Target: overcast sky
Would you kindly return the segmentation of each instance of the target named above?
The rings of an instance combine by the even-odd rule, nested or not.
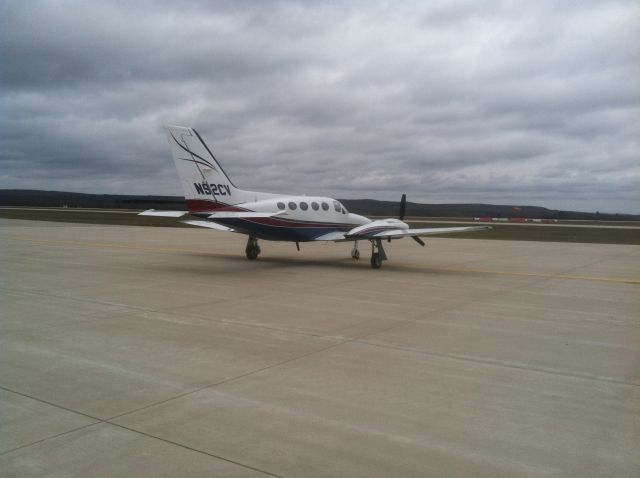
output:
[[[177,124],[195,127],[239,187],[270,192],[320,194],[343,198],[398,199],[403,191],[415,202],[481,202],[534,205],[588,211],[640,213],[640,5],[638,1],[436,1],[421,2],[115,1],[111,2],[6,0],[0,2],[0,188],[29,188],[103,193],[182,194],[161,125]]]

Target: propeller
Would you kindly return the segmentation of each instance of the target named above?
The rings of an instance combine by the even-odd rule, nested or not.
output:
[[[399,220],[404,221],[406,209],[406,194],[403,194],[401,198],[399,210]],[[413,240],[423,247],[426,246],[424,242],[420,237],[416,236],[411,236]]]
[[[399,218],[402,222],[403,221],[405,217],[406,203],[406,194],[403,194],[401,198],[399,212]]]

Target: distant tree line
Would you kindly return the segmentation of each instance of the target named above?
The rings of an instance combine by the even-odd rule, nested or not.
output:
[[[30,190],[0,190],[0,206],[46,207],[93,208],[118,209],[148,209],[152,208],[182,210],[187,208],[183,197],[175,196],[151,196],[123,195],[106,195],[52,191]]]

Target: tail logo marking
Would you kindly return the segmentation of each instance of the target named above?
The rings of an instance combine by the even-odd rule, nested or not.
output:
[[[195,153],[190,150],[184,145],[179,142],[172,133],[170,133],[174,141],[177,145],[191,156],[191,158],[178,158],[182,160],[195,163],[200,164],[209,168],[217,172],[219,172],[218,170],[212,163],[201,156]]]

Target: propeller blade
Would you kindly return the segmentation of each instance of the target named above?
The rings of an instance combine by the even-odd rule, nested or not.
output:
[[[420,237],[416,236],[411,236],[414,241],[415,241],[423,247],[425,246],[425,244],[423,240]]]
[[[399,218],[401,221],[404,220],[405,216],[406,202],[406,194],[403,194],[400,203],[399,214]]]

